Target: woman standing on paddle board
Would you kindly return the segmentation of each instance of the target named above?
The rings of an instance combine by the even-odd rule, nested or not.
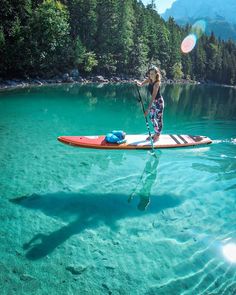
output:
[[[153,140],[154,142],[158,140],[160,136],[162,130],[163,124],[163,120],[164,102],[163,98],[160,93],[161,75],[159,70],[156,66],[152,66],[147,72],[148,78],[141,82],[136,82],[138,86],[143,86],[147,84],[148,84],[148,89],[152,97],[148,107],[146,111],[145,112],[145,116],[149,115],[151,122],[152,122],[155,134],[153,136]]]

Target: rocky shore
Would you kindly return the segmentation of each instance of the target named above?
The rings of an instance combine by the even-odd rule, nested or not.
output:
[[[17,88],[22,88],[32,86],[38,86],[55,84],[78,83],[84,83],[82,84],[91,83],[131,83],[141,78],[137,77],[131,77],[126,75],[109,77],[105,77],[101,75],[92,76],[84,78],[80,76],[77,70],[74,70],[69,73],[66,73],[60,77],[59,76],[49,79],[43,79],[38,77],[36,78],[31,78],[29,77],[25,79],[13,79],[9,80],[0,78],[0,89]],[[163,82],[169,84],[179,83],[180,84],[202,84],[196,81],[188,80],[183,79],[179,80],[163,79]]]
[[[116,77],[106,78],[100,75],[96,76],[83,78],[80,76],[76,78],[69,75],[70,74],[64,74],[62,78],[58,78],[58,77],[50,79],[33,78],[21,79],[16,79],[6,80],[0,79],[0,89],[13,88],[18,88],[32,86],[38,86],[54,84],[78,83],[117,83],[132,82],[136,79],[124,77]]]
[[[13,79],[9,80],[0,78],[0,89],[8,89],[21,88],[33,86],[52,85],[56,85],[72,83],[82,84],[93,83],[132,83],[136,80],[140,80],[140,77],[131,77],[126,75],[107,77],[100,75],[85,77],[80,76],[78,70],[73,70],[72,72],[66,73],[60,77],[59,76],[49,79],[45,79],[37,77],[38,78],[30,78],[30,77],[23,79]],[[229,85],[219,84],[212,81],[197,81],[184,79],[174,80],[165,78],[161,81],[166,84],[198,84],[219,85],[229,87],[236,88],[236,85]]]

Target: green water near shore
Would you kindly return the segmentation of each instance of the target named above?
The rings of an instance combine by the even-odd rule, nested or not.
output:
[[[0,282],[4,294],[233,294],[236,290],[236,265],[233,260],[236,254],[233,250],[227,257],[224,250],[229,243],[236,245],[235,198],[236,178],[236,89],[217,86],[164,85],[162,90],[165,101],[164,126],[163,133],[205,135],[213,139],[213,144],[199,148],[170,149],[157,151],[157,159],[153,158],[145,151],[110,151],[75,148],[61,144],[55,139],[60,135],[92,135],[103,134],[115,129],[122,129],[131,134],[147,132],[135,89],[132,85],[69,85],[0,91],[0,256]],[[146,91],[142,88],[142,96],[146,99]]]

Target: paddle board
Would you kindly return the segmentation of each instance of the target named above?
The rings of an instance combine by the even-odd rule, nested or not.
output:
[[[147,140],[148,135],[142,134],[137,135],[126,135],[125,140],[126,138],[126,143],[121,144],[113,143],[109,143],[105,141],[105,136],[59,136],[58,139],[62,143],[78,147],[88,148],[103,149],[152,149],[150,140]],[[203,145],[212,143],[211,139],[205,136],[184,135],[170,134],[164,134],[160,136],[159,141],[154,142],[154,148],[160,149],[163,148],[172,148],[194,146]]]

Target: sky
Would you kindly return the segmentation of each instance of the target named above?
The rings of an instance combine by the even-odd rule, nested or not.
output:
[[[172,3],[176,1],[177,0],[156,0],[155,2],[157,9],[158,13],[160,14],[164,13],[166,9],[171,7]],[[145,5],[150,4],[151,4],[151,0],[142,0],[142,1]]]

